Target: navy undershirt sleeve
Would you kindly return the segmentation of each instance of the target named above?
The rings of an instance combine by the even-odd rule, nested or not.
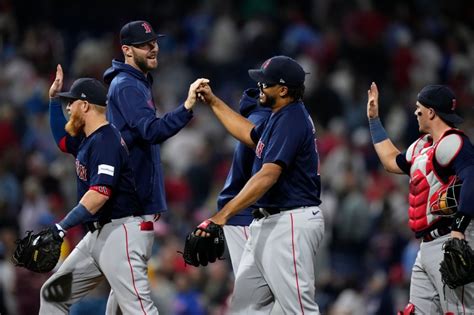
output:
[[[404,153],[400,153],[396,158],[396,162],[398,166],[405,174],[409,175],[410,173],[411,164],[406,160],[406,156]]]
[[[459,207],[458,211],[471,217],[474,217],[474,165],[472,165],[462,169],[458,174],[458,177],[461,179],[462,183],[460,194],[460,200]]]
[[[67,121],[62,110],[62,106],[58,98],[54,98],[50,100],[49,107],[50,126],[54,139],[58,145],[61,139],[67,135],[67,134],[64,128],[67,122]]]

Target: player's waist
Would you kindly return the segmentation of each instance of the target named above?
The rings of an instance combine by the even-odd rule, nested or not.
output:
[[[255,219],[259,219],[284,212],[294,210],[312,207],[318,206],[316,205],[312,205],[310,206],[302,206],[282,207],[261,207],[257,208],[252,211],[252,214]]]
[[[99,230],[107,224],[111,222],[118,223],[125,222],[135,216],[124,216],[126,217],[116,218],[111,218],[103,217],[105,218],[100,218],[97,220],[84,223],[84,227],[90,232],[92,233],[97,230]],[[140,223],[142,224],[146,224],[148,228],[149,226],[153,227],[153,223],[159,220],[159,219],[161,215],[159,214],[155,214],[153,215],[146,215],[138,216],[142,222]]]
[[[449,226],[440,226],[442,227],[435,228],[425,232],[419,236],[417,235],[418,238],[422,238],[423,242],[429,242],[442,236],[449,234],[451,231],[451,227]]]

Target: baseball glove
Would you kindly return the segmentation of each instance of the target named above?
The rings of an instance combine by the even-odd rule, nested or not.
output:
[[[209,262],[212,263],[216,261],[216,259],[222,259],[225,247],[225,239],[222,227],[208,220],[204,220],[194,231],[187,235],[184,248],[183,257],[184,261],[188,264],[197,267],[200,265],[207,266]],[[196,236],[195,232],[199,230],[209,233],[210,237]]]
[[[440,265],[440,271],[443,283],[452,289],[462,286],[474,281],[474,252],[469,245],[466,240],[462,240],[457,238],[452,238],[443,243],[444,254],[444,258]]]
[[[17,246],[12,258],[13,263],[17,266],[26,268],[34,272],[43,273],[51,271],[56,265],[59,259],[63,240],[55,226],[54,226],[35,234],[31,231],[27,231],[25,237],[16,241]]]

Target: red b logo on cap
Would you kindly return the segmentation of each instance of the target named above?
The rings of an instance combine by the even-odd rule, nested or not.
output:
[[[452,105],[451,109],[453,112],[456,108],[457,104],[456,99],[452,99]]]
[[[149,24],[147,23],[142,23],[141,25],[144,27],[145,31],[145,33],[151,33],[152,31],[152,30]]]
[[[265,61],[261,67],[262,69],[266,69],[269,64],[271,60],[272,59],[267,59],[269,60]]]

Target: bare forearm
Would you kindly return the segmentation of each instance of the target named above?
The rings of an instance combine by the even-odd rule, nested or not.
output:
[[[93,190],[88,190],[81,199],[80,202],[91,214],[94,214],[98,212],[98,211],[105,203],[109,198],[108,197]]]
[[[389,138],[383,141],[375,144],[374,143],[374,147],[379,158],[382,164],[387,171],[392,173],[403,174],[403,172],[398,166],[396,162],[396,157],[401,153],[395,146]]]
[[[248,207],[256,203],[277,181],[280,173],[275,173],[263,171],[261,170],[252,177],[243,188],[237,196],[227,203],[219,213],[219,214],[223,216],[226,220],[239,212],[243,209]]]
[[[242,142],[246,145],[250,147],[255,147],[255,144],[252,140],[250,135],[252,130],[255,126],[249,121],[233,110],[221,100],[216,96],[210,104],[211,108],[216,116],[219,120],[233,137]]]

